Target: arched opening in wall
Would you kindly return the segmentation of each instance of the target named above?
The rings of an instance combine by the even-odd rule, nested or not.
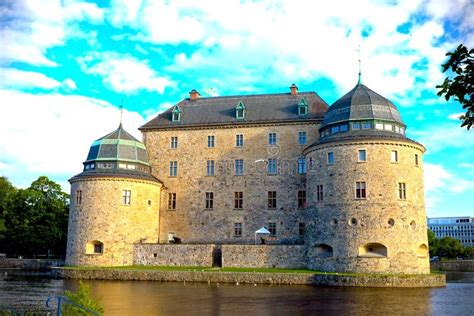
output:
[[[89,241],[86,245],[86,254],[103,254],[104,249],[104,245],[101,241],[95,240],[91,241]]]
[[[420,258],[427,258],[429,254],[429,250],[427,245],[426,244],[422,244],[418,247],[417,252],[417,256]]]
[[[318,257],[332,257],[333,255],[333,249],[330,245],[324,244],[317,244],[315,247],[315,256]]]
[[[359,247],[359,257],[368,257],[372,258],[381,257],[387,257],[387,247],[379,243],[369,243]]]
[[[413,220],[410,222],[410,226],[414,231],[416,228],[416,224],[415,220]]]

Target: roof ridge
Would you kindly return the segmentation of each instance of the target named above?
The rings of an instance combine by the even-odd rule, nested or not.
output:
[[[207,99],[219,99],[229,98],[250,97],[254,97],[275,96],[291,96],[290,92],[286,93],[274,93],[258,94],[238,95],[217,96],[203,97],[199,97],[196,101]],[[298,94],[294,96],[296,97],[301,94],[312,94],[319,95],[314,91],[304,91],[302,92],[298,92]],[[184,101],[189,101],[189,97],[184,99],[178,102],[178,104]]]

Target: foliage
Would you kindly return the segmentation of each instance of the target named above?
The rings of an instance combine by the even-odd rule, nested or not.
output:
[[[447,76],[442,84],[435,87],[439,89],[438,96],[444,96],[447,101],[452,97],[461,104],[466,113],[460,117],[462,121],[461,127],[467,126],[468,131],[474,123],[474,101],[473,97],[474,89],[474,49],[468,50],[465,46],[461,44],[453,52],[449,52],[445,55],[450,57],[447,62],[442,65],[443,73],[449,69],[455,77],[451,78]]]
[[[81,281],[79,281],[79,287],[77,292],[65,291],[64,294],[67,298],[73,302],[91,310],[99,314],[99,315],[103,315],[104,311],[103,307],[100,301],[100,299],[96,299],[92,296],[91,291],[89,286]],[[89,315],[91,314],[81,309],[70,304],[64,304],[63,306],[62,315]]]
[[[68,209],[68,195],[62,191],[60,186],[46,177],[41,176],[26,189],[16,189],[3,177],[0,182],[0,211],[2,211],[2,216],[0,219],[0,236],[2,223],[4,234],[0,248],[0,252],[6,253],[9,255],[22,255],[31,256],[37,254],[45,255],[48,254],[54,254],[59,255],[64,254],[65,250],[67,231]]]
[[[450,237],[436,238],[434,232],[428,229],[428,236],[429,250],[430,256],[436,256],[449,258],[466,257],[470,257],[474,256],[474,248],[468,247],[463,246],[461,242],[457,239]]]

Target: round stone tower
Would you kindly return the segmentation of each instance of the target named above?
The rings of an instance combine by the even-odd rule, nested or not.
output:
[[[309,267],[317,270],[362,273],[386,273],[419,274],[429,273],[429,267],[426,216],[424,201],[422,158],[425,148],[420,144],[406,137],[404,124],[397,109],[394,104],[364,85],[359,83],[349,92],[330,106],[325,116],[318,141],[304,150],[310,166],[307,183],[309,213],[310,217],[307,234]]]
[[[129,265],[133,264],[133,244],[144,242],[157,242],[158,237],[161,182],[151,175],[146,149],[144,145],[123,129],[121,123],[117,130],[95,141],[90,148],[89,153],[85,162],[83,172],[70,179],[71,187],[71,198],[69,216],[66,265],[78,266],[106,266]]]

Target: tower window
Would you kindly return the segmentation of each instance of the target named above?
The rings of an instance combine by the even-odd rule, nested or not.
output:
[[[307,143],[307,133],[304,131],[299,131],[298,134],[298,144],[301,145],[306,145]]]
[[[206,192],[205,195],[205,208],[208,209],[213,209],[213,205],[214,197],[213,192]]]
[[[271,145],[276,145],[277,143],[277,134],[274,132],[268,134],[268,144]]]
[[[177,161],[170,161],[170,177],[176,177],[177,175],[177,170],[178,166]]]
[[[298,161],[298,174],[302,175],[306,174],[307,169],[306,166],[306,162],[305,158],[299,158]]]
[[[268,174],[275,175],[277,174],[277,162],[276,158],[271,158],[269,159],[268,160],[268,164],[267,168]]]
[[[305,209],[307,205],[306,196],[306,191],[304,190],[298,190],[298,197],[297,195],[298,203],[298,209]]]
[[[358,162],[366,162],[367,160],[367,156],[366,151],[365,149],[362,149],[358,150]]]
[[[76,192],[75,201],[76,206],[78,206],[82,204],[82,192],[81,190],[77,190]]]
[[[170,146],[172,149],[176,149],[178,146],[178,137],[174,136],[172,138],[171,136]]]
[[[415,166],[419,166],[419,161],[418,154],[415,154],[415,158],[414,156],[415,160]]]
[[[327,155],[327,163],[329,164],[333,164],[334,162],[334,153],[332,152],[328,152]]]
[[[277,207],[277,192],[275,191],[268,191],[268,199],[267,203],[268,209],[276,209]]]
[[[175,210],[176,208],[176,193],[168,193],[168,209],[171,210]]]
[[[208,148],[214,148],[215,146],[215,136],[213,135],[209,135],[208,138],[208,144],[207,142]]]
[[[317,185],[316,188],[316,193],[317,201],[323,201],[323,185],[321,184],[322,185]]]
[[[243,135],[241,134],[237,134],[236,137],[236,147],[243,147]]]
[[[97,240],[92,240],[94,241],[89,241],[86,245],[86,254],[90,254],[97,255],[103,254],[104,249],[103,244],[103,243]]]
[[[234,209],[242,209],[243,207],[243,192],[234,192]]]
[[[398,152],[396,150],[392,150],[391,153],[391,162],[393,163],[397,163],[398,161]]]
[[[130,205],[131,203],[131,191],[129,190],[123,190],[122,195],[122,199],[123,205]]]
[[[244,160],[242,159],[236,159],[235,162],[235,175],[238,176],[243,175],[244,173]]]
[[[356,199],[365,199],[366,197],[366,182],[356,182]]]
[[[242,223],[234,223],[234,237],[241,237],[242,235]]]
[[[215,174],[215,164],[214,160],[207,160],[206,169],[206,175],[209,176],[214,176]]]
[[[401,182],[398,184],[399,188],[399,199],[404,200],[406,200],[406,183],[401,183]]]
[[[352,130],[360,130],[361,128],[361,124],[359,122],[355,122],[353,123],[352,124]]]

